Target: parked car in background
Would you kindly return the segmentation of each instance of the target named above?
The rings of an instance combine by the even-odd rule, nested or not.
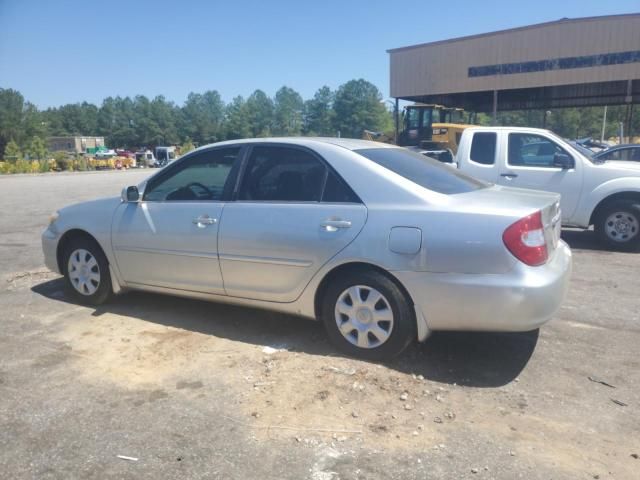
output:
[[[78,204],[56,212],[42,237],[46,266],[64,275],[67,288],[79,301],[99,305],[115,294],[130,288],[259,307],[322,320],[332,341],[349,354],[372,359],[388,358],[400,353],[413,339],[424,340],[432,330],[528,331],[540,327],[556,312],[566,292],[571,268],[571,251],[560,238],[559,195],[488,184],[407,149],[363,140],[290,138],[220,142],[194,151],[175,161],[139,185],[124,189],[121,196]]]
[[[163,167],[176,159],[176,146],[160,146],[155,148],[156,167]]]
[[[140,150],[135,153],[136,165],[138,168],[142,168],[155,167],[156,165],[156,159],[153,154],[150,150]]]
[[[611,147],[595,154],[594,159],[601,161],[608,161],[613,160],[618,161],[633,161],[640,162],[640,144],[624,144]]]
[[[587,156],[569,143],[548,130],[512,127],[471,127],[463,131],[456,161],[459,169],[475,177],[501,185],[548,191],[561,194],[562,224],[586,229],[593,225],[598,237],[607,248],[622,250],[634,250],[640,248],[640,163],[623,161],[601,161]]]
[[[97,159],[105,159],[112,158],[116,156],[116,154],[115,150],[111,149],[107,149],[103,150],[98,150],[93,156]]]

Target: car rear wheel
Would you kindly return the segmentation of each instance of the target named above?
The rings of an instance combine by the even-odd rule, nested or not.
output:
[[[332,281],[325,292],[321,315],[330,339],[339,349],[352,356],[373,360],[383,360],[393,358],[402,352],[416,336],[416,322],[412,303],[396,283],[383,274],[372,270],[350,272]]]
[[[94,241],[88,238],[76,238],[71,241],[65,250],[63,258],[64,273],[67,290],[78,302],[91,305],[98,305],[107,301],[112,294],[112,288],[108,262],[100,246]]]
[[[599,214],[595,224],[595,232],[602,244],[612,250],[631,251],[640,248],[640,205],[631,201],[619,201],[606,206],[602,210]]]

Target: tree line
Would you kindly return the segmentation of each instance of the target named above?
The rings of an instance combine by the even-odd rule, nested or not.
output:
[[[40,110],[16,90],[0,88],[0,154],[6,159],[25,158],[42,159],[47,155],[45,139],[50,136],[82,135],[87,136],[105,136],[108,147],[133,149],[158,145],[202,145],[228,139],[273,136],[337,136],[361,138],[363,130],[381,131],[392,137],[393,129],[393,115],[376,86],[364,79],[350,80],[334,91],[326,86],[319,88],[312,98],[305,100],[292,88],[283,85],[271,98],[263,90],[257,90],[247,97],[237,96],[226,104],[216,90],[190,94],[181,106],[161,96],[107,97],[99,106],[85,102]],[[498,125],[545,127],[566,138],[601,137],[603,107],[557,109],[552,111],[537,110],[498,112]],[[608,108],[605,139],[617,135],[618,123],[625,120],[626,106]],[[636,114],[631,127],[635,135],[640,131],[640,115]],[[491,124],[491,119],[487,114],[478,114],[477,124]]]
[[[99,106],[85,102],[40,110],[14,89],[0,89],[0,150],[6,157],[20,154],[39,159],[44,153],[44,138],[51,136],[82,135],[87,136],[104,136],[109,148],[135,148],[148,146],[189,144],[202,145],[228,139],[274,136],[329,136],[360,137],[364,129],[390,132],[393,128],[392,114],[382,101],[382,95],[375,85],[363,79],[347,81],[335,91],[325,86],[319,89],[312,98],[305,100],[292,88],[283,85],[271,98],[263,90],[257,90],[247,97],[237,96],[225,104],[217,90],[189,94],[185,102],[180,106],[161,95],[151,99],[143,95],[132,97],[107,97]]]

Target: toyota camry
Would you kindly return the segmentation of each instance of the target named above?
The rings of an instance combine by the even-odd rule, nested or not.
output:
[[[142,290],[264,308],[323,321],[330,340],[346,353],[370,359],[385,359],[399,354],[411,341],[424,341],[432,330],[526,331],[538,328],[553,316],[566,294],[571,268],[571,251],[560,238],[559,195],[493,185],[468,176],[424,156],[399,147],[360,140],[329,138],[283,138],[228,141],[199,148],[165,167],[139,185],[126,187],[119,197],[100,199],[66,207],[53,214],[42,238],[46,266],[63,275],[69,292],[80,302],[98,305],[127,290]]]

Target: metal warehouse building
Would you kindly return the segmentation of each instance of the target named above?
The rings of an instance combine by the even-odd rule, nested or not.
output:
[[[392,97],[416,102],[435,103],[480,112],[507,110],[626,104],[631,105],[640,99],[640,14],[621,15],[561,20],[519,28],[394,49],[390,50],[390,88]]]

